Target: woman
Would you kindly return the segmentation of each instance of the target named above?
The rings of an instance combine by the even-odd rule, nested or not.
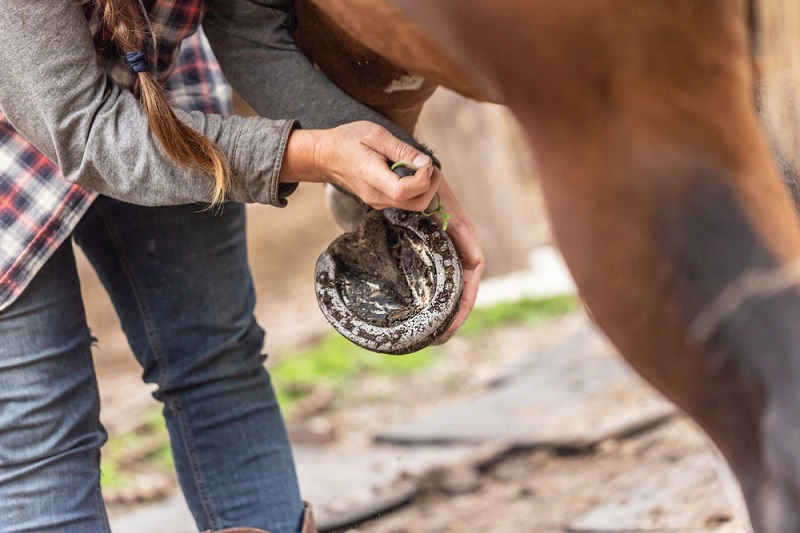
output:
[[[276,533],[297,532],[308,519],[300,499],[289,443],[261,355],[264,334],[253,318],[254,294],[245,256],[243,203],[254,202],[283,207],[299,181],[335,183],[377,208],[426,209],[438,189],[452,217],[448,229],[462,257],[467,285],[457,328],[473,305],[483,261],[471,224],[432,163],[408,135],[345,96],[318,74],[293,46],[291,2],[220,1],[210,8],[201,0],[108,0],[82,4],[71,1],[0,0],[0,222],[0,489],[0,531],[106,532],[109,526],[99,487],[99,451],[107,436],[99,422],[99,405],[90,349],[93,340],[86,324],[69,238],[80,244],[108,290],[147,382],[157,384],[156,399],[162,400],[180,484],[200,530],[246,526]],[[235,87],[264,118],[223,117],[224,101],[212,98],[215,64],[211,58],[179,65],[180,78],[199,90],[196,96],[179,102],[184,109],[170,109],[161,88],[176,68],[180,42],[195,34],[202,21],[213,39],[214,48]],[[409,160],[419,168],[415,175],[399,181],[387,168],[386,161]]]

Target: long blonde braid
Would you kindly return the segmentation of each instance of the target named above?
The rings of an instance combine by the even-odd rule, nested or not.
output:
[[[155,77],[148,69],[137,73],[140,90],[140,100],[147,117],[151,129],[169,157],[183,166],[203,171],[215,177],[211,205],[219,205],[224,201],[230,181],[231,171],[226,158],[217,145],[207,137],[189,127],[179,120],[169,105],[163,90]],[[146,34],[140,12],[129,0],[96,0],[102,11],[105,28],[111,33],[113,41],[122,52],[131,53],[143,51]]]

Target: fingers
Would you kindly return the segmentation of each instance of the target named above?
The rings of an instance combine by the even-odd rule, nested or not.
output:
[[[458,312],[453,322],[438,343],[446,342],[465,322],[474,307],[478,292],[481,275],[482,275],[485,265],[483,262],[479,266],[473,269],[462,269],[462,273],[464,277],[464,286]]]
[[[429,156],[396,138],[386,129],[376,124],[362,121],[348,124],[328,130],[320,130],[322,137],[317,154],[319,173],[324,176],[324,180],[334,183],[348,190],[376,209],[391,207],[414,211],[423,210],[435,195],[441,177],[434,177],[432,161]],[[413,175],[401,179],[389,168],[387,161],[403,161],[416,170]]]
[[[279,178],[281,183],[300,182],[326,182],[335,184],[349,191],[377,210],[392,207],[415,211],[424,210],[435,196],[441,176],[433,174],[434,167],[429,156],[396,138],[385,128],[371,122],[356,122],[325,130],[294,130],[288,140],[281,167]],[[404,161],[416,170],[413,175],[401,179],[389,169],[387,161]]]
[[[414,211],[422,211],[429,205],[436,193],[441,177],[440,173],[435,173],[430,156],[395,138],[390,132],[376,125],[364,123],[363,127],[369,130],[362,143],[364,147],[374,152],[375,156],[370,158],[371,170],[369,174],[373,196],[362,199],[374,207],[380,209],[391,206]],[[401,178],[387,166],[386,160],[399,163],[406,167],[417,170],[411,175]]]
[[[289,137],[279,177],[282,183],[307,181],[333,183],[351,192],[376,210],[391,207],[413,211],[423,211],[433,199],[442,177],[436,173],[430,156],[401,141],[384,128],[371,122],[354,122],[326,130],[295,130]],[[390,170],[387,161],[403,161],[416,170],[413,175],[402,178]]]
[[[434,197],[441,181],[441,174],[435,171],[435,167],[430,163],[418,169],[411,175],[401,178],[390,169],[385,160],[378,158],[371,163],[366,177],[370,188],[364,192],[362,199],[376,209],[382,209],[388,207],[395,207],[412,211],[422,211],[430,204]]]
[[[450,217],[447,232],[456,249],[461,262],[464,285],[459,310],[453,322],[438,343],[446,342],[462,325],[474,307],[478,292],[481,277],[485,268],[485,260],[478,240],[477,234],[469,216],[453,194],[446,181],[442,180],[439,191],[444,210],[450,213]]]

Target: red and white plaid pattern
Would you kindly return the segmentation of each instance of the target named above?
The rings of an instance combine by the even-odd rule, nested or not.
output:
[[[93,192],[65,181],[58,168],[18,133],[0,113],[0,310],[8,306],[23,291],[35,274],[51,255],[69,236],[96,196]],[[170,93],[173,105],[189,111],[195,110],[226,115],[231,113],[231,91],[198,25],[207,2],[201,0],[171,1],[156,0],[147,15],[159,50],[148,49],[149,62]],[[119,54],[99,25],[99,15],[93,3],[84,8],[94,34],[99,61],[108,68],[109,74],[119,86],[133,89],[136,78],[123,56]]]

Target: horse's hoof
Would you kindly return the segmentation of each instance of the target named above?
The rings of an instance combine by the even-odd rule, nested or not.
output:
[[[319,306],[327,320],[344,336],[356,344],[371,351],[398,355],[417,351],[435,342],[449,327],[457,313],[463,286],[461,267],[455,248],[447,235],[435,221],[420,214],[396,209],[369,212],[356,231],[339,236],[319,257],[315,271],[315,287]]]

